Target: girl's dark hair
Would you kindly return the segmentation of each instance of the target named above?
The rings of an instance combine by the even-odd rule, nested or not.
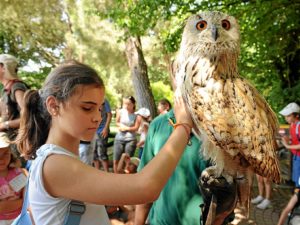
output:
[[[172,107],[172,106],[169,100],[165,98],[162,99],[157,103],[163,105],[164,107],[168,107],[168,112]]]
[[[136,108],[136,101],[134,97],[132,96],[128,96],[123,98],[131,101],[131,102],[134,106],[134,111]]]
[[[13,168],[16,167],[16,164],[18,161],[19,160],[15,154],[14,155],[11,149],[11,147],[9,147],[10,152],[11,156],[11,159],[8,166],[9,168]]]
[[[300,119],[300,113],[299,113],[293,112],[295,113],[292,113],[294,117]]]
[[[61,65],[54,69],[47,77],[42,88],[39,91],[35,90],[29,90],[25,93],[24,100],[24,106],[21,112],[20,128],[15,142],[22,156],[28,159],[34,159],[36,156],[36,150],[46,142],[48,136],[52,118],[47,110],[45,102],[49,96],[54,96],[59,102],[64,103],[74,94],[76,88],[80,85],[93,85],[104,88],[104,84],[102,80],[98,75],[96,71],[87,65],[73,61]]]

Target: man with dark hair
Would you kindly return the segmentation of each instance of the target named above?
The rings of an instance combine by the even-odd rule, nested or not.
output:
[[[102,164],[103,170],[107,172],[109,171],[109,164],[107,151],[107,147],[109,132],[110,132],[109,128],[112,116],[110,105],[107,99],[105,99],[101,109],[101,114],[102,120],[97,130],[95,142],[94,155],[94,165],[98,170],[100,167],[100,161]]]
[[[158,102],[158,106],[157,107],[159,115],[165,114],[166,113],[171,110],[172,106],[169,100],[165,98],[162,99]]]

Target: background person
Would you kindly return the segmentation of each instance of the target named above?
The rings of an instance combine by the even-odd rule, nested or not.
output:
[[[292,152],[292,158],[293,156],[292,165],[292,179],[295,185],[294,193],[286,206],[283,210],[281,214],[277,225],[282,225],[287,220],[288,215],[291,211],[299,202],[300,177],[300,108],[298,104],[293,101],[283,108],[279,113],[284,116],[286,121],[290,126],[290,137],[286,136],[282,136],[282,143],[286,149]]]
[[[165,98],[161,99],[158,103],[157,108],[159,116],[160,115],[166,114],[167,112],[171,110],[172,106],[169,100]]]
[[[142,121],[139,129],[138,132],[140,135],[140,136],[139,140],[137,144],[138,152],[138,158],[140,159],[142,155],[145,141],[147,134],[149,126],[150,118],[150,110],[146,108],[141,108],[136,112],[134,113],[141,116],[142,117]]]
[[[136,206],[135,221],[135,225],[144,225],[148,216],[150,224],[159,224],[172,225],[176,224],[185,225],[198,225],[200,220],[200,215],[201,215],[199,206],[203,201],[198,185],[198,179],[205,168],[207,163],[202,158],[199,152],[200,147],[200,143],[197,138],[193,136],[191,139],[191,146],[186,146],[184,153],[174,172],[163,189],[158,199],[154,202]],[[150,162],[155,159],[160,150],[173,131],[173,129],[169,122],[169,118],[175,121],[175,117],[172,109],[171,111],[161,116],[157,117],[151,122],[146,140],[142,157],[138,169],[141,170]],[[146,188],[145,190],[141,190],[141,192],[147,192]]]
[[[133,225],[134,223],[135,207],[134,205],[123,205],[119,206],[106,206],[107,211],[108,209],[110,220],[112,224],[113,225]],[[139,164],[139,158],[135,157],[130,157],[127,153],[123,153],[120,160],[117,168],[118,172],[118,173],[133,174],[137,172],[137,168]]]
[[[256,207],[260,209],[265,209],[269,207],[271,203],[270,199],[271,197],[272,187],[272,183],[270,180],[270,179],[263,177],[257,174],[256,175],[258,186],[259,195],[253,199],[251,201],[252,204],[257,204],[257,206]]]
[[[94,150],[92,146],[92,141],[82,141],[81,139],[79,146],[79,154],[80,160],[84,163],[88,165],[93,166]]]
[[[0,110],[1,121],[0,124],[0,131],[4,132],[8,135],[9,139],[13,141],[17,135],[20,123],[20,112],[23,106],[23,98],[25,92],[28,88],[25,83],[21,81],[17,74],[18,70],[18,63],[17,59],[13,56],[8,54],[0,54],[0,81],[3,85],[3,92],[1,93]],[[15,145],[11,145],[13,153],[19,157],[19,153]],[[25,166],[25,162],[26,161],[22,160],[23,166]]]
[[[114,153],[113,168],[115,173],[117,173],[117,166],[123,152],[127,153],[131,157],[134,155],[137,143],[137,132],[141,124],[142,119],[141,116],[135,114],[136,102],[133,96],[123,98],[122,109],[118,110],[116,117],[116,123],[118,130],[114,140]]]
[[[7,225],[11,224],[16,217],[20,214],[23,202],[24,193],[24,189],[27,180],[25,171],[23,169],[19,168],[20,164],[17,158],[13,154],[11,150],[9,141],[5,133],[1,132],[0,135],[0,225]],[[13,179],[15,181],[13,184]]]
[[[110,130],[110,126],[112,115],[110,105],[107,99],[106,98],[103,104],[102,104],[100,112],[101,112],[101,116],[102,120],[98,128],[95,136],[94,155],[94,164],[95,168],[100,169],[100,161],[101,163],[104,171],[108,172],[109,170],[109,158],[107,152],[107,146]]]

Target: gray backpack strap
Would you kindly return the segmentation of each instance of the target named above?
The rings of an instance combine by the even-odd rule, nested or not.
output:
[[[78,225],[80,224],[81,216],[85,213],[86,207],[84,203],[79,201],[72,200],[69,205],[68,211],[64,221],[64,225]]]

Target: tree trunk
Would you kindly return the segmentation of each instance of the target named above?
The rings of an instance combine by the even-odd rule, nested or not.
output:
[[[157,114],[156,106],[155,103],[148,76],[147,65],[143,55],[142,46],[141,47],[140,37],[128,37],[126,44],[126,48],[125,50],[127,59],[130,69],[132,77],[133,85],[137,100],[138,108],[147,107],[150,111],[153,119]]]

